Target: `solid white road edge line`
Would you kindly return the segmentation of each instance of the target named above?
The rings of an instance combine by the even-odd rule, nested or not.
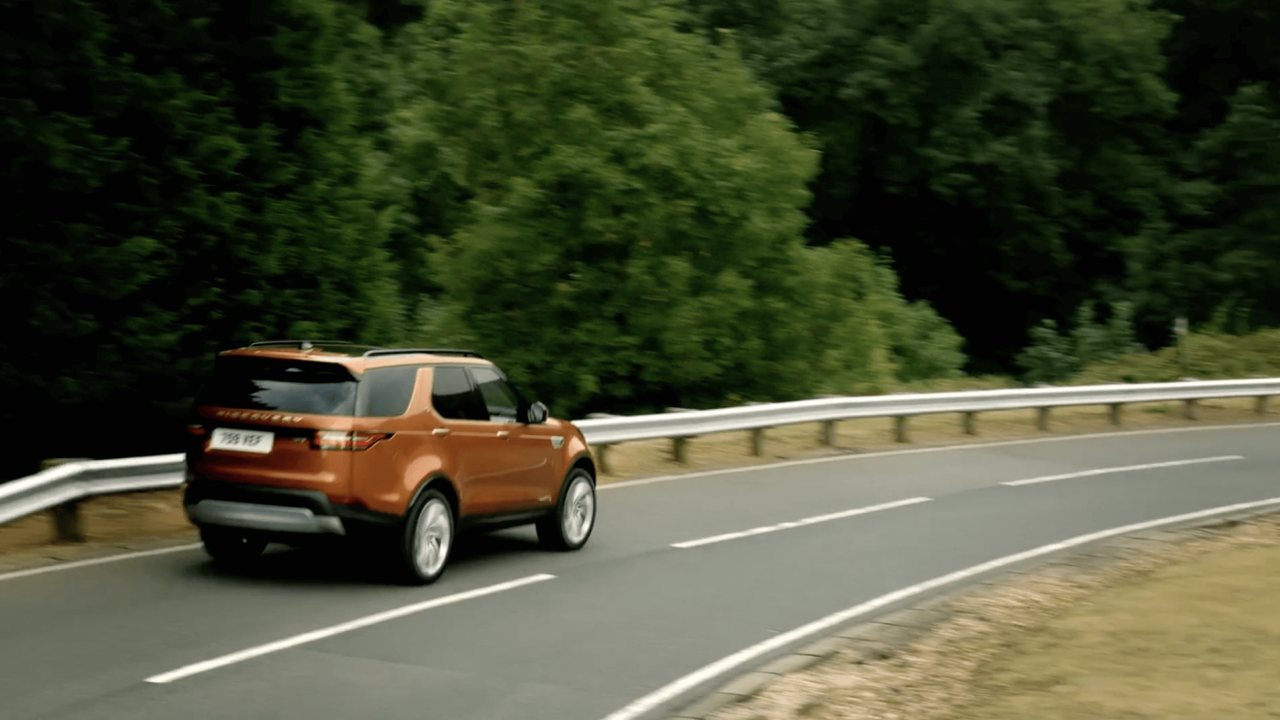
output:
[[[692,472],[607,483],[598,485],[597,492],[693,478],[767,471],[807,465],[927,453],[975,450],[1043,443],[1153,435],[1175,433],[1280,427],[1280,422],[1247,423],[1139,430],[1128,430],[1001,441],[883,451],[848,455],[839,455],[778,462],[732,468]]]
[[[0,582],[52,572],[104,564],[108,563],[172,553],[196,549],[202,547],[201,543],[188,544],[144,551],[140,551],[83,560],[55,564],[0,574]]]
[[[968,579],[999,568],[1110,537],[1222,514],[1280,505],[1280,497],[1265,500],[1235,504],[1120,527],[1082,535],[980,564],[884,595],[856,606],[840,611],[737,652],[694,671],[606,716],[603,720],[633,720],[690,690],[714,679],[754,659],[883,607],[949,584]]]
[[[829,521],[931,501],[929,497],[918,497],[806,518],[797,521],[785,522],[773,525],[757,527],[749,530],[729,533],[688,541],[671,544],[671,547],[684,549],[752,536]]]
[[[268,654],[419,612],[552,579],[557,576],[549,574],[537,574],[518,579],[408,605],[298,635],[233,653],[146,678],[147,683],[166,683]]]
[[[1063,474],[1037,477],[1012,481],[1007,481],[1000,483],[1009,486],[1020,486],[1069,479],[1135,471],[1174,467],[1245,459],[1242,455],[1230,455],[1143,464],[1128,466],[1095,469]]]

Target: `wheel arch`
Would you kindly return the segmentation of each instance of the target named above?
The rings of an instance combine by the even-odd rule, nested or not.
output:
[[[592,487],[598,486],[598,478],[595,464],[588,451],[584,450],[571,457],[563,474],[556,492],[555,507],[558,507],[568,489],[568,481],[575,471],[581,469],[586,471],[590,477]]]
[[[586,470],[591,477],[593,484],[598,484],[598,478],[597,469],[594,461],[587,450],[583,450],[577,454],[571,459],[565,474],[565,481],[576,470],[580,468]]]
[[[441,492],[449,502],[452,516],[455,523],[460,519],[460,505],[458,492],[452,480],[442,473],[433,473],[425,478],[418,486],[411,497],[407,508],[413,508],[423,494],[428,491],[434,489]],[[409,512],[406,511],[406,518]]]

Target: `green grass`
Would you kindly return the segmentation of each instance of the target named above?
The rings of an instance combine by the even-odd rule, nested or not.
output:
[[[1186,342],[1188,361],[1185,373],[1179,364],[1177,347],[1170,347],[1151,352],[1128,354],[1109,362],[1091,363],[1066,384],[1073,385],[1125,382],[1135,383],[1154,382],[1174,382],[1185,376],[1205,380],[1247,378],[1261,376],[1280,377],[1280,328],[1263,330],[1247,335],[1238,336],[1216,333],[1195,333],[1188,336]],[[888,392],[940,392],[995,389],[1019,387],[1018,381],[1011,376],[990,375],[982,376],[927,380],[895,384]],[[1145,410],[1155,413],[1168,412],[1168,408],[1154,407]]]
[[[1256,376],[1280,376],[1280,329],[1269,329],[1242,336],[1202,333],[1189,335],[1186,339],[1188,362],[1185,371],[1179,366],[1177,348],[1171,347],[1152,352],[1127,355],[1110,362],[1090,364],[1069,384],[1087,384],[1117,382],[1171,382],[1185,376],[1203,380],[1245,378]]]
[[[1018,383],[1012,377],[997,375],[925,380],[921,380],[908,383],[900,383],[891,388],[891,392],[946,392],[999,389],[1017,387]]]
[[[1248,378],[1255,376],[1280,377],[1280,327],[1239,336],[1217,333],[1193,333],[1186,338],[1188,361],[1185,371],[1179,365],[1177,347],[1167,347],[1154,352],[1136,353],[1122,356],[1112,361],[1090,364],[1066,384],[1073,385],[1125,382],[1134,383],[1178,381],[1182,376],[1205,380]],[[889,392],[939,392],[994,389],[1019,387],[1018,381],[1010,376],[991,375],[985,376],[926,380],[897,384],[890,388]],[[1152,407],[1145,410],[1154,413],[1168,412],[1168,407]]]

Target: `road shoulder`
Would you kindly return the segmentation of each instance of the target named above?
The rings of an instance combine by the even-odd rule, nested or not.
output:
[[[1050,690],[1072,689],[1071,678],[1024,677],[1006,663],[1013,651],[1072,612],[1085,608],[1107,593],[1159,581],[1165,574],[1201,560],[1248,548],[1280,548],[1280,513],[1273,510],[1262,514],[1245,514],[1180,528],[1140,532],[1115,538],[1031,567],[1019,568],[842,629],[763,666],[746,670],[667,717],[682,720],[762,720],[843,718],[965,718],[991,715],[992,707],[1018,707],[1024,716],[1041,716],[1047,713],[1045,689],[1035,685],[1057,682]],[[1036,693],[1036,708],[1026,708],[1025,698]]]

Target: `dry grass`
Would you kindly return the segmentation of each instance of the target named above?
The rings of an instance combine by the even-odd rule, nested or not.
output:
[[[183,513],[180,492],[175,489],[104,496],[85,500],[81,504],[82,528],[88,541],[82,545],[57,543],[51,513],[32,515],[0,526],[0,554],[9,566],[19,557],[27,557],[67,559],[100,550],[104,546],[116,546],[154,540],[158,541],[196,538],[196,532]]]
[[[1110,562],[1089,564],[1069,561],[949,601],[949,618],[918,642],[887,659],[867,662],[855,652],[843,652],[806,670],[780,679],[755,697],[713,713],[712,720],[867,720],[874,719],[961,720],[1124,718],[1160,720],[1280,717],[1280,613],[1275,610],[1280,592],[1280,516],[1271,516],[1217,535],[1187,534],[1181,540],[1128,549]]]

